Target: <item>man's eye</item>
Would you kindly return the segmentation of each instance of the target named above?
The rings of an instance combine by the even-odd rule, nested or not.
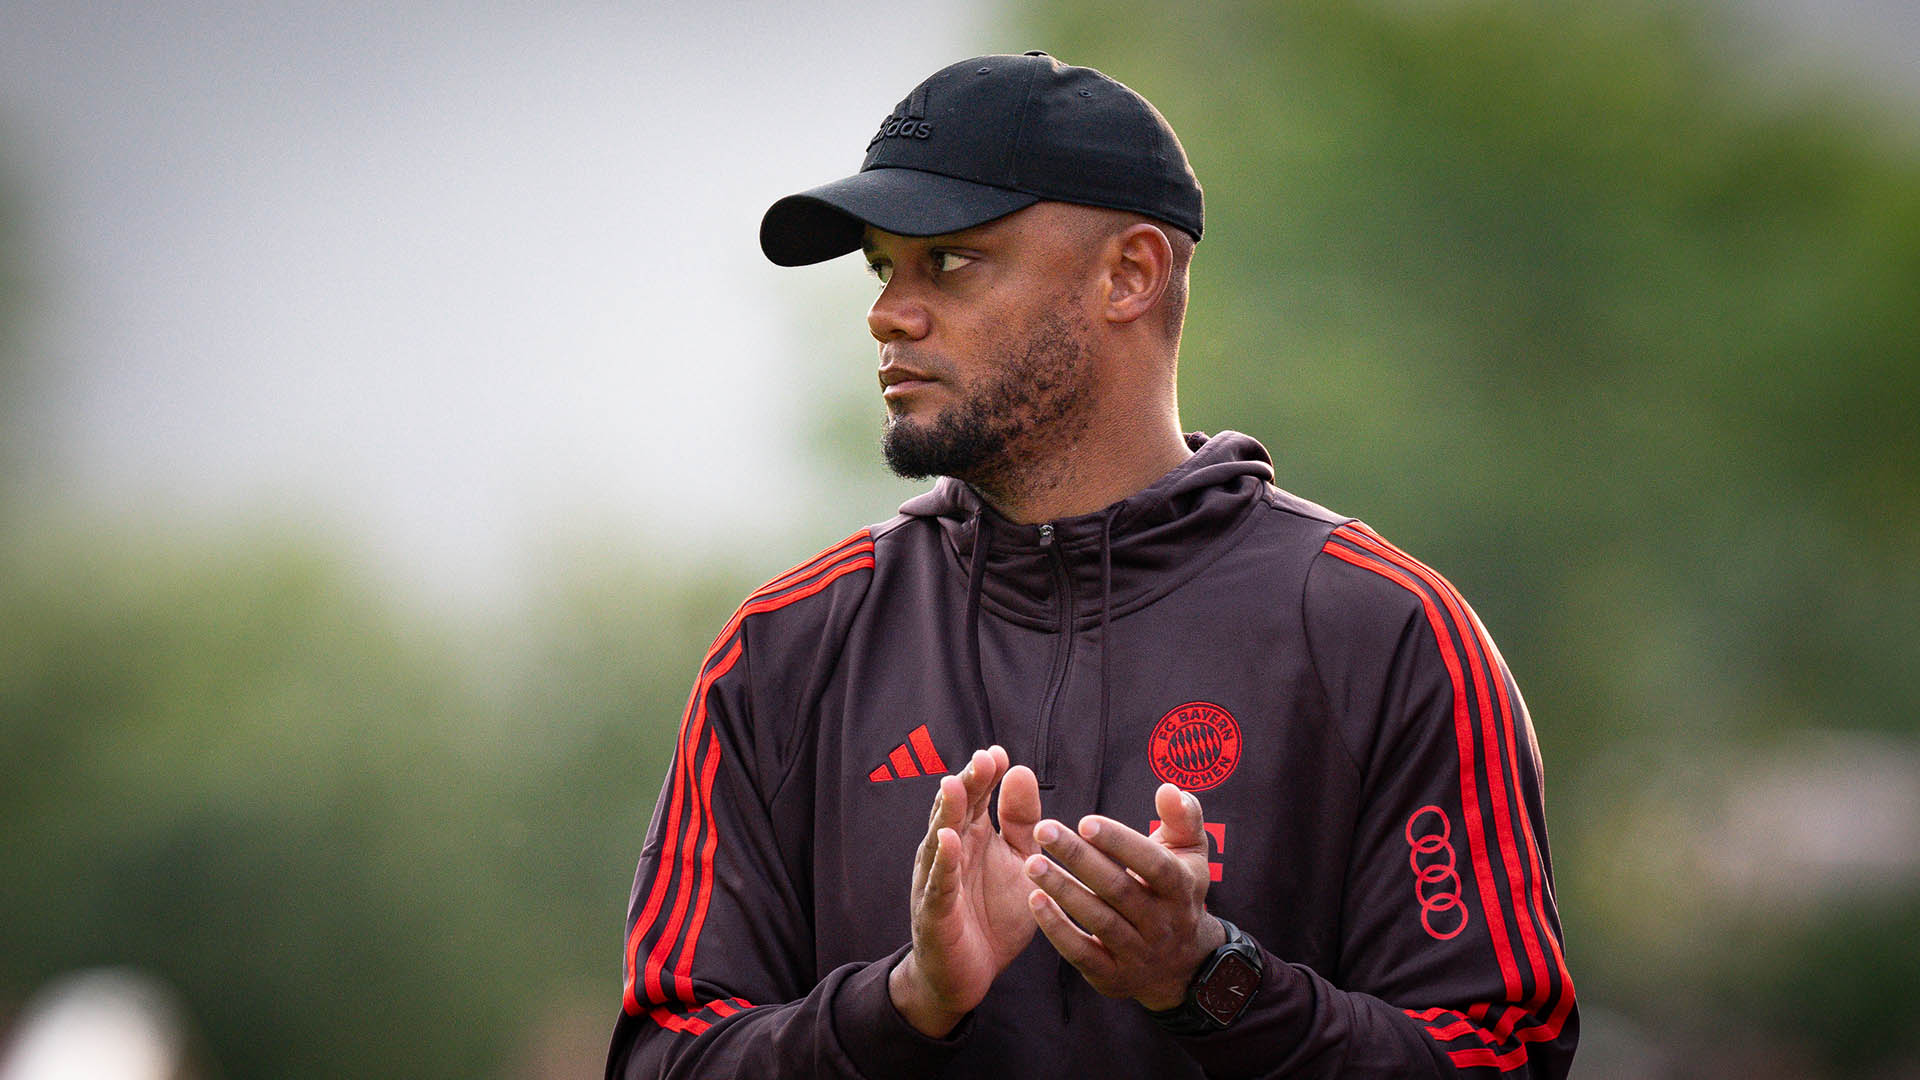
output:
[[[946,251],[934,253],[933,260],[934,269],[939,272],[947,272],[959,269],[972,261],[971,257],[954,252]]]
[[[890,279],[892,271],[892,265],[886,262],[875,261],[867,263],[867,272],[876,279],[883,287]]]

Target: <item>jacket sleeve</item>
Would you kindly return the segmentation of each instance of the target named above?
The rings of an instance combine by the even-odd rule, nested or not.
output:
[[[749,638],[754,616],[813,595],[830,584],[835,566],[860,568],[856,557],[777,589],[762,589],[731,619],[704,660],[684,713],[672,762],[643,845],[630,900],[623,954],[623,1001],[609,1053],[606,1077],[908,1077],[934,1072],[951,1055],[954,1041],[927,1039],[904,1021],[890,1003],[886,976],[903,953],[816,975],[805,864],[811,820],[780,820],[772,796],[786,772],[788,747],[779,723],[756,722],[756,695]]]
[[[1186,1040],[1210,1076],[1565,1077],[1578,1033],[1574,989],[1563,954],[1544,821],[1540,761],[1525,706],[1500,654],[1470,608],[1448,582],[1356,522],[1334,530],[1313,567],[1304,608],[1308,643],[1336,724],[1361,775],[1362,800],[1354,819],[1336,970],[1318,972],[1271,955],[1250,1013],[1225,1032]]]

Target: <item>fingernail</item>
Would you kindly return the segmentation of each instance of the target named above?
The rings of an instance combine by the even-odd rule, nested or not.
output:
[[[1047,860],[1042,856],[1036,854],[1028,858],[1025,865],[1025,872],[1031,877],[1037,879],[1045,874],[1047,867]]]
[[[1051,844],[1059,840],[1059,829],[1053,821],[1049,820],[1038,824],[1035,829],[1035,839],[1042,844]]]
[[[1099,820],[1090,817],[1082,820],[1079,827],[1080,834],[1090,840],[1098,834],[1100,827]]]

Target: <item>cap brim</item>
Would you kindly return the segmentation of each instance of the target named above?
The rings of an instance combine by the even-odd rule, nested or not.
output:
[[[764,254],[776,265],[799,266],[827,260],[859,249],[865,225],[902,236],[933,236],[971,228],[1039,202],[1038,196],[917,170],[901,168],[875,168],[781,199],[771,206],[761,222],[760,241]]]

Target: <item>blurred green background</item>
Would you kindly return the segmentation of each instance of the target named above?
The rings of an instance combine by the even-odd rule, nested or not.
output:
[[[1839,80],[1766,78],[1708,9],[1666,4],[1305,3],[1050,5],[1009,17],[988,49],[1029,42],[1118,75],[1154,101],[1179,130],[1209,195],[1181,373],[1186,426],[1252,432],[1276,454],[1281,485],[1369,523],[1447,574],[1475,603],[1526,691],[1548,767],[1548,813],[1561,911],[1587,1033],[1577,1076],[1920,1077],[1920,206],[1920,144],[1912,104]],[[674,547],[613,540],[574,552],[511,609],[438,614],[390,595],[324,530],[263,525],[240,532],[106,516],[38,489],[0,506],[0,1026],[59,972],[97,965],[134,965],[175,987],[191,1019],[201,1071],[230,1078],[592,1076],[618,1000],[618,938],[633,863],[695,662],[738,598],[760,579],[890,509],[905,487],[878,478],[868,353],[856,306],[793,316],[823,362],[798,388],[824,490],[846,493],[775,552],[705,558],[697,521]],[[0,453],[10,475],[31,468],[21,415],[36,379],[20,341],[38,300],[26,191],[0,193]]]

